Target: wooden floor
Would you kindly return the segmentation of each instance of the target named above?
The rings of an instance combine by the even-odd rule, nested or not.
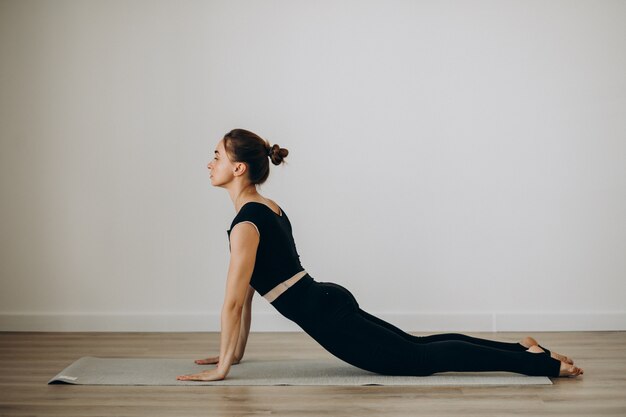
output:
[[[0,416],[226,416],[271,415],[298,416],[513,416],[626,416],[626,332],[598,332],[494,333],[464,332],[472,336],[503,341],[518,341],[525,335],[533,335],[544,347],[571,356],[586,373],[578,378],[552,378],[554,385],[531,386],[461,387],[423,387],[361,386],[357,387],[279,386],[216,387],[212,386],[183,387],[97,386],[47,385],[47,381],[74,361],[83,356],[120,357],[160,357],[196,359],[218,354],[220,333],[16,333],[0,333]],[[322,358],[330,355],[305,333],[251,333],[245,358]]]

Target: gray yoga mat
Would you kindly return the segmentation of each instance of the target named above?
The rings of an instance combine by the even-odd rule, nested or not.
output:
[[[253,359],[245,360],[231,367],[226,379],[218,381],[176,381],[178,375],[197,373],[214,367],[214,365],[196,365],[192,359],[110,358],[82,357],[63,370],[47,383],[56,384],[62,383],[84,385],[169,385],[173,386],[186,385],[329,385],[351,386],[372,385],[420,385],[429,386],[452,385],[522,385],[553,384],[548,377],[527,376],[508,372],[482,372],[470,373],[446,372],[423,377],[415,376],[390,376],[376,374],[360,369],[334,358],[325,359],[271,360]]]

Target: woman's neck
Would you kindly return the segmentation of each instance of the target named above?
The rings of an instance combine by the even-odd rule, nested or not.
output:
[[[244,204],[250,201],[256,201],[264,198],[259,194],[254,185],[249,185],[235,191],[231,196],[236,211],[238,212]]]

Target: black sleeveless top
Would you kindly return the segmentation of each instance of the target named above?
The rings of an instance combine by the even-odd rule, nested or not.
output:
[[[244,204],[232,222],[229,230],[227,230],[230,250],[230,234],[234,226],[246,220],[255,224],[260,234],[260,240],[256,255],[256,259],[250,284],[259,294],[264,295],[277,285],[304,269],[301,265],[293,237],[291,224],[285,212],[279,207],[282,215],[276,214],[267,204],[252,201]]]

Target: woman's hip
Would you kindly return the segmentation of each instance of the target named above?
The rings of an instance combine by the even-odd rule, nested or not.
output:
[[[331,282],[316,281],[308,275],[303,278],[309,278],[305,282],[301,280],[275,300],[272,304],[282,315],[294,321],[304,329],[328,325],[359,309],[358,302],[352,293],[346,288],[338,284]]]

